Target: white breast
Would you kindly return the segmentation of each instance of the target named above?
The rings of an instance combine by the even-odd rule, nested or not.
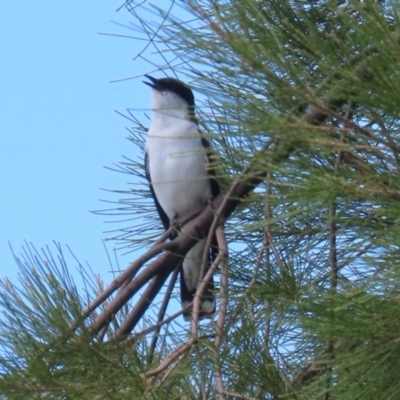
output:
[[[184,118],[176,118],[176,116],[158,115],[152,122],[146,145],[146,149],[148,156],[150,177],[158,201],[170,220],[180,219],[202,209],[211,196],[211,190],[205,165],[206,158],[197,125],[191,121]]]

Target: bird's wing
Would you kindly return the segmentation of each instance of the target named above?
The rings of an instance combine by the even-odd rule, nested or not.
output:
[[[207,171],[210,179],[211,191],[212,199],[220,194],[220,188],[218,183],[216,179],[216,173],[214,168],[207,167]],[[205,154],[207,159],[207,163],[211,164],[215,161],[214,158],[214,152],[212,147],[209,141],[203,136],[201,136],[201,142],[205,150]],[[199,133],[201,134],[200,130]]]
[[[213,199],[220,194],[220,188],[218,183],[216,179],[216,173],[214,168],[207,167],[207,171],[209,176],[209,180],[211,188],[211,195]],[[207,163],[211,163],[215,162],[214,157],[215,159],[214,151],[210,142],[203,136],[201,136],[201,142],[204,148],[206,157]],[[212,263],[215,260],[218,253],[218,246],[215,234],[214,235],[211,248],[210,255]],[[213,286],[213,281],[211,281],[211,282]],[[199,131],[200,135],[202,133]]]
[[[157,210],[160,218],[165,229],[166,230],[168,230],[170,226],[170,222],[168,217],[165,212],[162,208],[157,199],[151,180],[149,166],[149,158],[147,152],[145,154],[145,171],[146,177],[148,181],[151,193]]]

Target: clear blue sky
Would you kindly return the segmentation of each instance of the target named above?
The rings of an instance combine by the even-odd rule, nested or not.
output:
[[[9,0],[2,2],[0,18],[0,64],[1,68],[0,91],[0,184],[1,196],[0,219],[0,277],[9,277],[15,282],[18,269],[9,249],[8,240],[18,254],[25,239],[39,248],[56,241],[63,245],[68,244],[81,262],[87,262],[107,280],[108,263],[102,243],[110,226],[104,223],[105,217],[93,214],[88,211],[106,208],[100,199],[116,199],[100,189],[128,189],[129,177],[103,168],[121,160],[123,155],[133,158],[139,157],[134,146],[126,139],[129,121],[116,114],[115,109],[123,112],[126,108],[141,109],[149,107],[149,88],[141,83],[140,78],[117,83],[109,82],[150,72],[151,66],[138,60],[131,62],[145,43],[129,39],[101,36],[98,32],[132,34],[111,21],[126,24],[134,18],[124,10],[114,12],[124,0],[94,2],[89,0],[52,2],[47,0],[24,1]],[[120,266],[124,266],[133,257],[123,257]],[[138,118],[144,111],[137,111]]]

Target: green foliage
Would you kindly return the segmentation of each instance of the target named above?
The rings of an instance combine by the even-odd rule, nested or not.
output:
[[[3,347],[0,369],[0,393],[6,399],[39,398],[117,398],[192,399],[203,398],[286,399],[396,399],[400,397],[398,378],[400,354],[397,312],[399,308],[400,258],[399,204],[400,196],[400,147],[399,2],[347,1],[271,1],[241,0],[223,1],[201,0],[184,3],[186,20],[179,20],[174,12],[155,9],[156,23],[150,25],[145,5],[125,4],[153,48],[163,56],[163,71],[178,73],[197,90],[198,111],[204,131],[212,138],[219,153],[218,166],[222,186],[228,187],[249,163],[266,177],[263,184],[245,200],[225,224],[229,250],[229,280],[228,309],[220,347],[214,344],[215,322],[201,323],[198,340],[178,363],[150,381],[140,375],[153,369],[188,338],[188,327],[175,322],[161,331],[162,340],[151,358],[146,336],[128,347],[112,340],[112,332],[104,343],[92,338],[89,321],[83,323],[80,313],[89,300],[80,297],[64,266],[57,268],[51,258],[39,262],[33,257],[23,266],[20,292],[8,282],[3,283],[0,303],[5,312],[0,329]],[[134,248],[154,241],[155,215],[144,186],[132,190],[130,200],[122,202],[123,211],[137,213],[137,217],[149,216],[145,223],[124,229],[117,239]],[[145,127],[133,118],[132,142],[142,149]],[[141,176],[140,163],[127,161],[120,165],[121,170]],[[218,393],[215,369],[220,369],[225,393]],[[80,320],[78,332],[72,336],[70,325]],[[87,297],[92,298],[97,290],[92,283]]]
[[[82,322],[82,306],[88,300],[78,295],[75,283],[66,268],[66,261],[60,247],[56,248],[57,258],[53,258],[49,249],[38,252],[27,244],[23,259],[15,257],[20,269],[20,282],[18,288],[6,280],[1,282],[0,303],[3,313],[0,323],[1,352],[0,357],[0,392],[4,399],[32,399],[36,398],[93,399],[97,395],[107,394],[107,398],[123,399],[141,395],[143,391],[143,381],[138,377],[142,366],[135,347],[123,347],[116,343],[103,344],[97,339],[93,339],[89,329]],[[93,284],[80,265],[81,275],[87,289],[86,296],[93,295]],[[75,335],[71,329],[74,324],[78,325]],[[128,388],[125,382],[130,382]]]

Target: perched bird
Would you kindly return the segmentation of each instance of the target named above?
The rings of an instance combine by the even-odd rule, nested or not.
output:
[[[145,165],[147,178],[149,182],[152,195],[161,220],[166,230],[172,225],[179,226],[181,220],[203,210],[211,199],[219,194],[220,190],[213,170],[207,167],[212,151],[210,144],[201,134],[195,116],[195,105],[193,91],[179,80],[172,78],[164,78],[158,79],[145,75],[149,82],[143,81],[152,88],[151,96],[152,112],[151,124],[146,143]],[[182,307],[185,307],[193,301],[197,286],[203,277],[199,277],[202,259],[206,244],[206,238],[196,244],[187,254],[183,262],[180,274],[181,299]],[[215,312],[214,283],[211,278],[201,298],[200,318],[211,317]],[[216,248],[211,248],[209,252],[209,264],[216,255]],[[190,311],[183,314],[186,320],[190,318]]]

